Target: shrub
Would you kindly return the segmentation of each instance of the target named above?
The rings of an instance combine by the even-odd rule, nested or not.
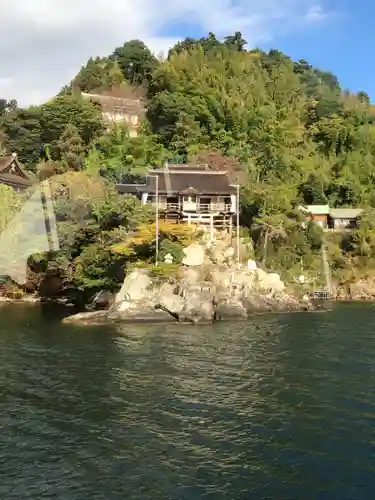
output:
[[[149,272],[151,277],[156,278],[163,279],[175,278],[177,275],[179,269],[179,265],[177,264],[159,263],[161,264],[150,266],[149,268]]]
[[[173,259],[173,263],[177,264],[181,263],[184,257],[183,246],[178,242],[174,242],[168,239],[164,239],[161,243],[160,248],[160,260],[164,260],[165,256],[168,254],[172,255]]]

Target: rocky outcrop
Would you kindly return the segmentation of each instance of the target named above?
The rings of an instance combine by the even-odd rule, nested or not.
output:
[[[182,261],[183,265],[194,267],[200,266],[204,264],[205,256],[205,250],[202,245],[194,243],[184,249],[184,257]]]
[[[313,304],[307,299],[301,300],[287,293],[285,285],[277,273],[268,273],[257,266],[256,261],[250,260],[238,267],[233,261],[236,252],[222,241],[217,246],[194,243],[185,249],[185,256],[177,277],[165,283],[152,279],[145,269],[136,269],[127,275],[113,305],[106,314],[90,313],[66,319],[66,322],[99,321],[124,322],[187,322],[195,324],[224,320],[245,319],[254,314],[269,312],[277,312],[307,310],[314,310]]]
[[[345,286],[338,286],[337,289],[336,299],[338,300],[353,301],[362,301],[375,302],[375,278],[367,277],[359,280],[353,283],[349,283]]]
[[[116,296],[115,301],[115,305],[120,304],[125,301],[130,301],[135,302],[138,300],[144,299],[150,289],[152,285],[152,281],[148,274],[141,269],[137,269],[126,276],[122,286],[119,292]]]
[[[63,323],[71,324],[88,325],[96,325],[103,324],[108,322],[108,311],[102,310],[97,311],[85,312],[80,313],[67,317],[63,319]]]
[[[248,317],[248,313],[243,303],[239,300],[228,299],[230,300],[222,300],[216,305],[215,312],[215,320],[219,321],[222,320],[245,319]]]

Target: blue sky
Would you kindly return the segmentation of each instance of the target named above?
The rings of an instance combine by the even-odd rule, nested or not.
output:
[[[354,3],[348,0],[341,1],[325,0],[316,11],[320,14],[314,22],[304,23],[291,27],[287,24],[285,28],[274,26],[269,37],[254,44],[266,50],[273,48],[279,49],[295,60],[305,59],[311,64],[320,69],[330,71],[338,77],[343,88],[356,92],[360,90],[366,91],[375,103],[375,69],[372,64],[371,56],[375,48],[375,26],[373,26],[375,17],[375,2],[371,4],[370,0],[358,0]],[[167,28],[168,34],[182,38],[186,36],[198,37],[208,33],[193,23],[186,23],[182,22]]]
[[[293,34],[291,33],[275,38],[273,45],[276,43],[278,47],[294,59],[304,58],[313,65],[325,70],[329,70],[339,78],[342,87],[352,91],[365,90],[375,102],[375,68],[372,62],[372,55],[375,49],[375,2],[371,4],[371,0],[358,0],[354,2],[343,0],[340,4],[339,9],[326,19],[321,25],[314,28]],[[334,6],[335,2],[330,2],[334,11]]]

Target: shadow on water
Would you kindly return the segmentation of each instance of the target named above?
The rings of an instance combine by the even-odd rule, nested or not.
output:
[[[0,423],[3,437],[0,452],[0,500],[58,498],[62,500],[121,499],[141,499],[296,500],[307,499],[330,500],[369,499],[375,488],[373,421],[375,413],[375,342],[373,330],[375,310],[371,305],[339,305],[330,312],[256,317],[245,323],[207,325],[200,327],[177,325],[117,325],[80,328],[58,323],[58,312],[46,314],[36,308],[1,308],[0,313]]]

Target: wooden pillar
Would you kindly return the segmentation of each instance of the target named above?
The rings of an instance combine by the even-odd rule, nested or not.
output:
[[[215,216],[211,215],[210,215],[210,242],[213,242],[214,240],[214,235],[213,218]]]

